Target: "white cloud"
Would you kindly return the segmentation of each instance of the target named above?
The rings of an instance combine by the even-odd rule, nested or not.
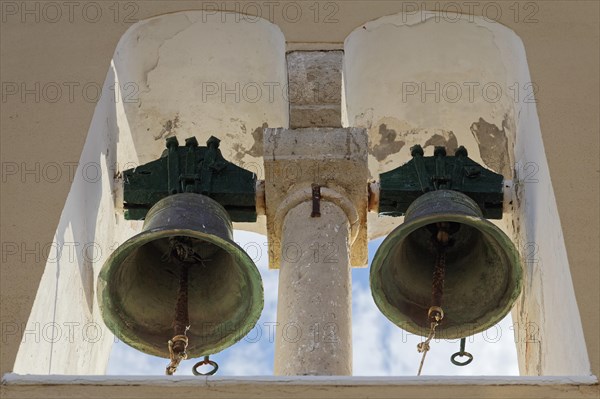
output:
[[[134,349],[119,341],[114,344],[110,357],[107,369],[107,374],[112,375],[151,375],[164,374],[165,368],[168,363],[167,360],[145,354]]]

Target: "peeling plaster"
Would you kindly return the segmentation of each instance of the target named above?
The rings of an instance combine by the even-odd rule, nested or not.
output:
[[[251,135],[254,141],[251,148],[247,150],[246,146],[238,143],[233,143],[232,146],[234,153],[232,161],[237,163],[241,166],[245,166],[244,158],[249,156],[250,157],[258,158],[262,157],[263,153],[263,133],[265,128],[268,128],[268,123],[263,123],[262,127],[258,127],[252,131]],[[241,128],[244,134],[246,134],[246,126],[242,124]],[[234,134],[229,136],[235,140]]]
[[[181,140],[195,135],[201,145],[212,135],[221,139],[220,149],[225,158],[240,165],[251,164],[261,165],[260,152],[253,135],[247,133],[266,123],[270,126],[287,127],[289,122],[289,106],[286,93],[287,75],[285,52],[285,40],[278,26],[260,18],[251,21],[229,19],[224,23],[213,15],[208,19],[202,11],[186,11],[145,20],[133,25],[119,42],[115,66],[120,81],[134,84],[139,90],[131,101],[122,101],[140,162],[145,163],[157,158],[164,149],[164,138],[176,136]]]
[[[257,128],[252,131],[252,136],[254,140],[254,144],[252,146],[246,153],[254,157],[260,157],[264,154],[263,147],[263,141],[264,129],[269,127],[268,123],[263,123],[263,125]]]
[[[429,155],[433,154],[433,147],[439,145],[445,145],[451,155],[461,143],[453,132],[441,129],[427,129],[416,127],[408,122],[392,117],[383,118],[374,123],[370,119],[371,113],[367,111],[355,119],[361,121],[360,127],[372,126],[368,129],[369,139],[369,167],[372,179],[377,179],[377,174],[400,166],[404,162],[399,160],[410,159],[410,148],[417,144],[427,149],[426,151]]]
[[[472,124],[470,129],[472,134],[476,138],[480,151],[480,155],[487,167],[504,176],[512,176],[509,158],[508,149],[508,142],[505,130],[506,116],[501,131],[496,125],[489,123],[482,118]]]
[[[173,119],[169,119],[163,124],[162,129],[158,135],[154,136],[154,139],[157,140],[165,139],[174,136],[176,133],[176,129],[180,127],[179,115],[176,115]]]
[[[344,126],[364,127],[368,129],[373,148],[380,142],[379,126],[384,122],[387,128],[397,132],[397,140],[406,141],[402,148],[396,144],[396,152],[379,148],[369,161],[371,174],[374,178],[379,174],[410,160],[409,148],[415,144],[426,146],[447,145],[450,154],[459,145],[466,146],[471,158],[481,163],[480,148],[470,129],[473,122],[482,117],[489,123],[501,126],[506,115],[514,115],[515,102],[507,88],[511,83],[507,67],[511,60],[509,56],[505,61],[499,54],[510,54],[497,31],[497,27],[473,16],[457,15],[456,22],[450,23],[434,19],[435,12],[425,18],[414,15],[390,15],[365,24],[350,34],[345,42],[344,88],[345,96]],[[500,87],[503,94],[499,99],[488,99],[482,89],[488,84]],[[447,85],[460,87],[461,93],[456,102],[443,88]],[[407,140],[408,133],[417,133],[418,138]],[[478,87],[471,92],[468,85],[473,83]],[[385,76],[387,79],[368,79],[377,76]],[[392,119],[399,123],[402,127],[388,121]],[[390,154],[383,156],[382,151]]]
[[[405,142],[401,140],[396,140],[398,135],[396,131],[392,129],[388,129],[386,124],[380,124],[379,127],[379,132],[380,138],[379,143],[369,148],[369,153],[374,156],[378,161],[382,161],[386,159],[389,155],[397,153],[405,146]]]
[[[459,145],[456,137],[452,131],[443,131],[440,133],[434,133],[425,143],[424,148],[431,147],[439,146],[443,146],[447,149],[447,153],[450,155],[454,154]]]

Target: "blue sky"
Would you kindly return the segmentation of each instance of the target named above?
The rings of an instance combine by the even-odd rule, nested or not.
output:
[[[352,272],[353,316],[353,367],[355,376],[415,376],[421,356],[415,346],[423,339],[405,332],[388,321],[377,308],[372,298],[369,285],[369,268],[355,268]],[[454,366],[450,361],[450,356],[459,349],[459,341],[434,340],[424,366],[422,375],[518,375],[517,359],[511,318],[509,314],[502,322],[484,332],[468,338],[466,350],[473,354],[474,360],[470,365],[463,367]],[[268,333],[276,319],[278,272],[268,269],[267,249],[259,253],[250,253],[262,275],[265,294],[265,306],[257,326],[241,341],[211,358],[219,363],[219,376],[252,376],[273,374],[274,337]],[[167,360],[142,353],[117,340],[112,350],[107,371],[108,375],[164,375]],[[243,247],[249,243],[259,243],[251,248],[265,248],[266,237],[258,234],[236,231],[233,239]],[[183,361],[176,375],[192,375],[191,368],[199,359]],[[369,243],[369,264],[382,240],[378,239]]]

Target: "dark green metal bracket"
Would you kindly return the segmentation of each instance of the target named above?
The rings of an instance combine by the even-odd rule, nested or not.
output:
[[[485,168],[468,157],[467,150],[462,146],[457,149],[454,156],[447,156],[445,147],[435,147],[434,156],[426,157],[421,146],[417,145],[411,148],[412,160],[393,170],[380,175],[380,194],[379,213],[392,216],[400,216],[404,215],[410,204],[421,195],[429,191],[443,189],[448,189],[461,192],[468,196],[476,202],[482,211],[484,217],[488,219],[502,219],[503,205],[503,176]]]
[[[225,160],[219,149],[220,139],[213,137],[209,139],[206,147],[200,147],[195,137],[186,139],[185,146],[180,146],[176,137],[171,137],[166,140],[166,149],[159,159],[123,172],[125,220],[142,220],[153,205],[166,196],[179,193],[196,193],[206,195],[221,204],[228,212],[233,222],[256,222],[255,198],[256,175]]]

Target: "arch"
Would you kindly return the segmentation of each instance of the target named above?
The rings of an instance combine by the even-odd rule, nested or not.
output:
[[[262,126],[288,127],[287,78],[285,55],[285,39],[277,26],[261,18],[223,18],[219,12],[186,11],[158,16],[135,23],[123,36],[117,46],[88,133],[74,179],[57,228],[46,265],[14,367],[14,372],[25,374],[104,374],[113,338],[102,322],[94,293],[97,274],[105,260],[117,246],[141,228],[141,223],[125,221],[119,209],[121,203],[118,180],[119,172],[157,158],[162,154],[165,137],[178,136],[181,141],[193,135],[203,144],[212,134],[222,139],[221,151],[230,161],[253,169],[252,164],[262,165]]]
[[[416,143],[422,145],[427,154],[432,154],[434,145],[446,145],[452,154],[457,145],[464,145],[473,159],[512,180],[512,197],[501,225],[520,251],[524,272],[524,291],[512,312],[521,375],[589,375],[590,368],[558,213],[542,139],[535,101],[535,85],[531,80],[523,43],[513,31],[498,23],[471,15],[432,12],[425,15],[396,13],[358,26],[345,40],[342,109],[344,126],[364,127],[369,130],[369,165],[373,178],[410,160],[409,148]],[[369,221],[370,237],[384,236],[402,221],[397,219],[372,217]]]

